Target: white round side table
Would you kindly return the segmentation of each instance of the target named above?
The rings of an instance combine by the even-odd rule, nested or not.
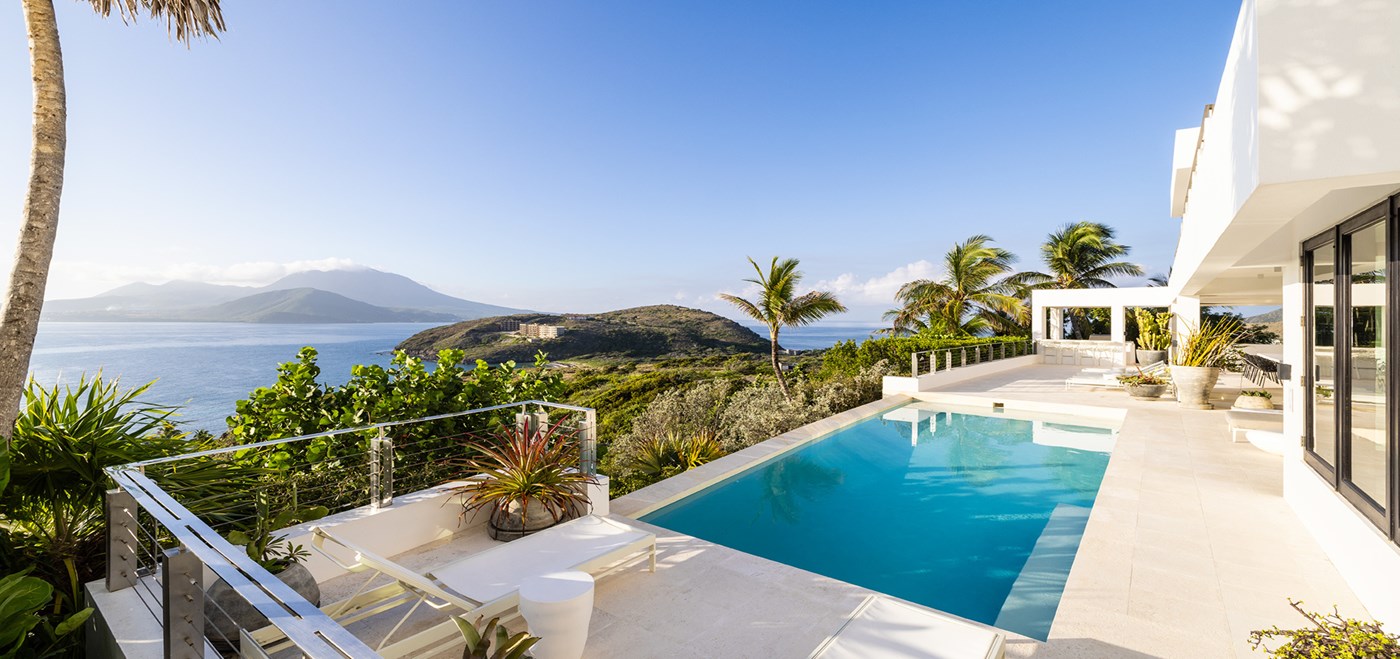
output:
[[[586,644],[594,597],[594,580],[588,573],[580,571],[560,571],[529,578],[522,581],[519,590],[519,611],[526,621],[531,634],[542,639],[531,648],[531,654],[537,659],[581,659]]]

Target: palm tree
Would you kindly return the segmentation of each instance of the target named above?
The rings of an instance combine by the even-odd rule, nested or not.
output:
[[[757,274],[756,278],[743,280],[757,285],[761,288],[759,300],[755,303],[734,295],[721,293],[720,297],[735,305],[742,312],[767,326],[770,334],[771,362],[780,388],[787,400],[791,401],[791,394],[786,384],[779,359],[779,332],[782,327],[805,326],[833,313],[846,312],[845,308],[831,292],[813,291],[797,296],[795,290],[803,275],[797,268],[799,262],[795,259],[779,260],[775,255],[766,274],[750,256],[749,261]]]
[[[7,447],[12,434],[40,316],[56,235],[66,156],[66,90],[61,50],[53,0],[21,0],[28,34],[34,97],[31,164],[17,253],[0,317],[0,435]],[[193,38],[214,35],[225,28],[218,0],[89,0],[94,10],[107,17],[115,6],[123,21],[134,21],[143,10],[154,20],[164,19],[175,39],[188,45]]]
[[[1117,277],[1143,275],[1143,267],[1121,259],[1132,249],[1115,241],[1115,231],[1109,226],[1099,223],[1082,221],[1069,224],[1050,234],[1040,250],[1048,272],[1022,272],[1011,279],[1012,283],[1024,286],[1027,290],[1057,289],[1111,288],[1116,286],[1110,279]],[[1087,337],[1087,317],[1082,310],[1069,310],[1072,335],[1079,339]]]
[[[895,297],[902,307],[887,313],[884,318],[893,322],[893,333],[911,333],[921,328],[944,334],[973,335],[987,332],[1012,333],[1019,331],[1024,323],[1025,307],[1017,293],[1017,289],[1007,279],[1016,257],[1007,250],[991,245],[992,239],[984,235],[974,235],[948,251],[944,258],[945,274],[940,280],[916,280],[902,286]]]

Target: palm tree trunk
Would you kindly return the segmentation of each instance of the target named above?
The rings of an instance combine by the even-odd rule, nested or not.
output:
[[[779,359],[779,352],[778,333],[776,329],[770,330],[771,359],[771,363],[780,388],[786,400],[790,402],[792,398],[784,377]]]
[[[29,182],[22,212],[23,217],[16,256],[0,318],[0,434],[7,447],[12,434],[40,316],[56,236],[66,151],[66,98],[62,58],[53,0],[22,0],[30,47],[34,98],[33,139]]]

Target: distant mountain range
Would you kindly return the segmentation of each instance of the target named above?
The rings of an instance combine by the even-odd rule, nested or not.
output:
[[[53,321],[121,321],[138,322],[171,321],[283,323],[449,322],[520,313],[524,311],[444,295],[401,275],[366,268],[354,270],[309,271],[292,274],[263,287],[221,285],[179,280],[161,284],[133,283],[87,298],[46,301],[42,319]]]
[[[1245,318],[1245,322],[1250,323],[1260,323],[1264,324],[1282,322],[1282,308],[1270,311]]]

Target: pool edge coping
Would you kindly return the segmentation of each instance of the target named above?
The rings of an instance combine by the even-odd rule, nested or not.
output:
[[[829,435],[834,432],[894,408],[914,402],[923,402],[992,409],[994,403],[1001,403],[1010,409],[1061,415],[1078,413],[1115,424],[1119,432],[1128,414],[1128,409],[1091,405],[1049,404],[1012,397],[991,397],[941,392],[920,392],[911,394],[893,394],[805,425],[609,501],[610,512],[632,519],[638,519],[736,475]]]
[[[610,512],[629,518],[638,519],[717,483],[826,436],[836,431],[917,399],[907,394],[897,394],[881,398],[805,425],[617,498],[609,502]]]

